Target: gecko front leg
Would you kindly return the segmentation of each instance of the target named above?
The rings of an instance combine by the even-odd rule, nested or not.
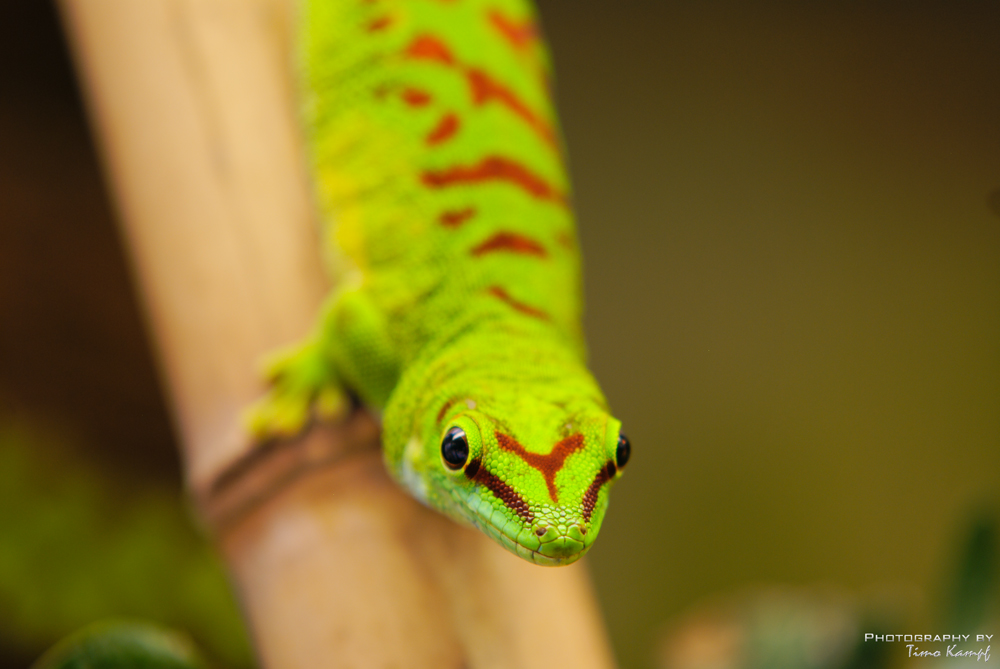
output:
[[[269,386],[267,394],[247,410],[244,421],[249,433],[258,441],[276,437],[290,437],[300,432],[312,419],[335,420],[343,418],[350,410],[352,393],[369,406],[382,408],[398,378],[400,361],[386,329],[384,316],[373,304],[363,287],[355,286],[338,290],[324,305],[316,329],[304,340],[269,357],[264,363],[264,374]]]

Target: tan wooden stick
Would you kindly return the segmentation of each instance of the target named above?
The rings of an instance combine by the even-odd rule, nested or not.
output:
[[[613,661],[583,565],[548,570],[519,560],[480,535],[421,507],[388,480],[377,450],[377,424],[362,411],[344,425],[317,427],[296,441],[255,450],[240,429],[239,412],[263,391],[257,368],[261,356],[304,335],[329,287],[322,271],[309,190],[295,118],[291,63],[294,8],[290,0],[60,0],[119,207],[123,227],[180,428],[189,486],[214,533],[239,591],[263,666],[275,669],[335,667],[608,667]]]

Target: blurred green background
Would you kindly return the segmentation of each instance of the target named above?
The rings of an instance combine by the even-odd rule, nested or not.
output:
[[[588,330],[593,366],[635,447],[628,475],[618,487],[590,564],[622,666],[651,667],[662,627],[707,597],[761,584],[826,585],[863,597],[887,600],[918,622],[935,621],[950,566],[975,512],[998,504],[1000,464],[1000,2],[775,3],[542,0],[541,10],[554,53],[561,114],[570,152],[585,257]],[[175,442],[88,130],[53,8],[40,0],[8,0],[0,6],[0,526],[0,667],[21,667],[45,646],[95,616],[133,613],[189,629],[210,652],[235,664],[246,661],[234,606],[223,591],[224,578],[193,528],[181,500]]]

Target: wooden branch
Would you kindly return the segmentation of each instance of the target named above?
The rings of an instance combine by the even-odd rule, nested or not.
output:
[[[294,5],[288,0],[61,0],[64,19],[74,47],[137,277],[182,437],[188,484],[215,536],[238,588],[263,666],[278,669],[337,666],[484,667],[608,667],[613,661],[583,565],[543,569],[512,556],[479,533],[461,527],[414,502],[387,478],[377,448],[377,423],[361,411],[343,425],[318,426],[296,441],[254,449],[239,426],[239,412],[264,391],[256,367],[262,355],[305,335],[329,286],[323,274],[310,193],[297,127],[291,75]]]

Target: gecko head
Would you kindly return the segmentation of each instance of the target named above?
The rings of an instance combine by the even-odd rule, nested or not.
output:
[[[425,440],[425,462],[432,461],[430,449],[437,451],[433,460],[437,466],[426,499],[451,515],[467,520],[520,557],[542,565],[563,565],[576,561],[588,551],[597,535],[607,507],[610,485],[619,478],[629,459],[631,447],[618,422],[593,402],[568,412],[565,405],[531,401],[531,411],[518,406],[505,413],[487,403],[468,399],[452,402],[439,412],[435,435]]]

